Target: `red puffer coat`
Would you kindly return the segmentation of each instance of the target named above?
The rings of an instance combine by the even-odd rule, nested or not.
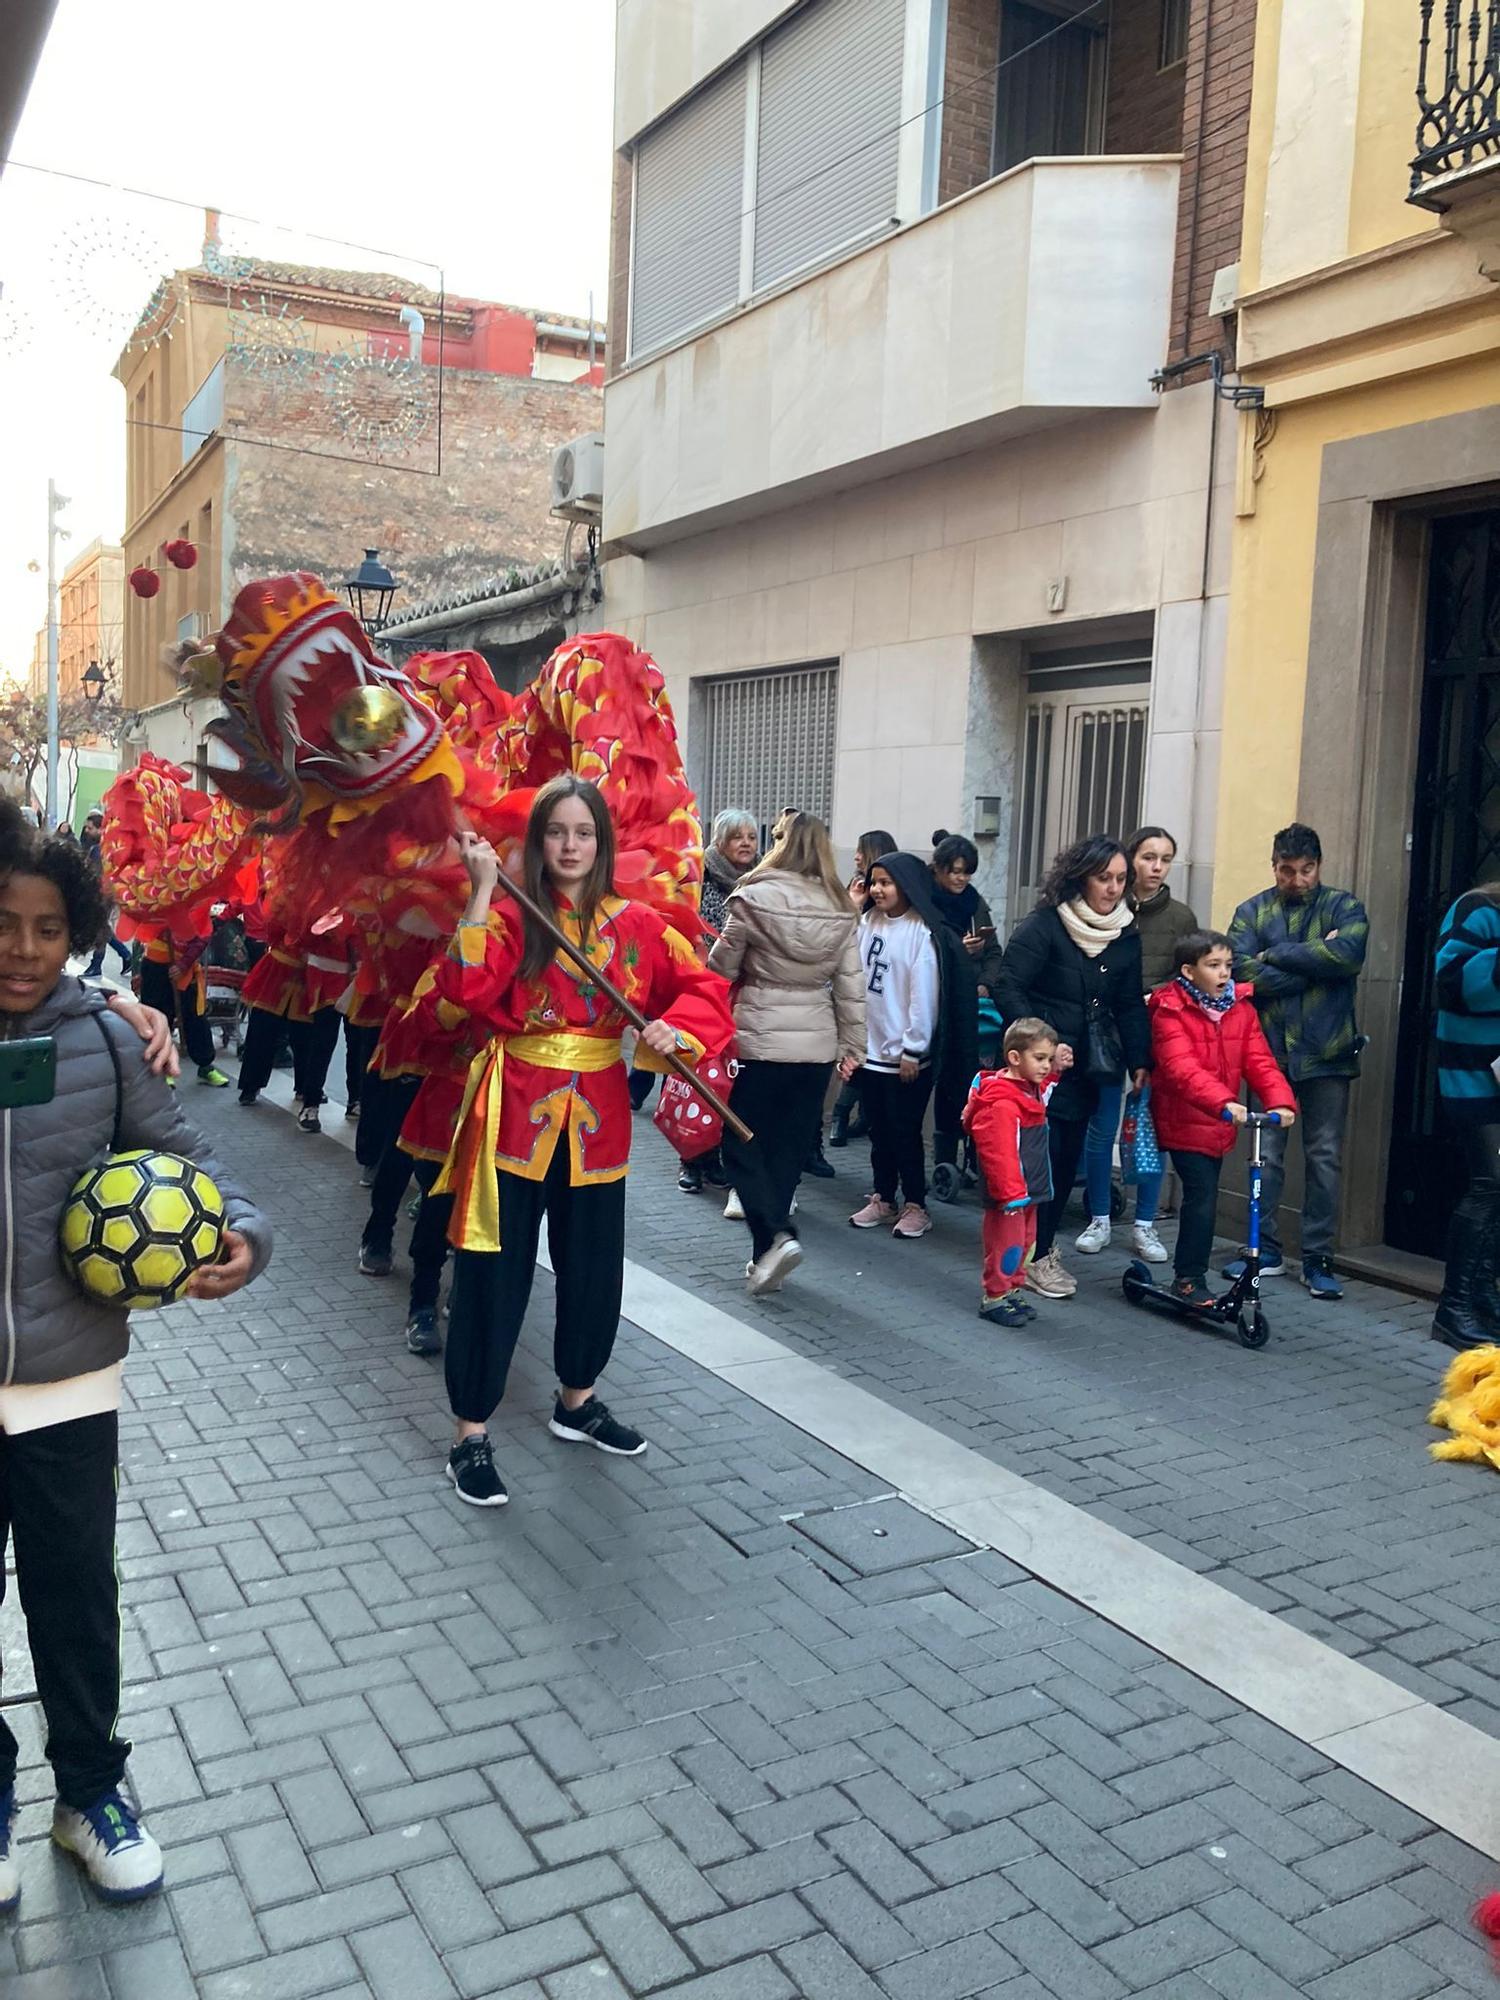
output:
[[[1197,1003],[1174,979],[1148,996],[1155,1066],[1152,1074],[1150,1104],[1159,1144],[1164,1148],[1220,1157],[1234,1148],[1236,1128],[1222,1117],[1224,1105],[1239,1098],[1247,1081],[1266,1109],[1296,1111],[1295,1095],[1272,1054],[1250,998],[1251,986],[1236,984],[1234,1005],[1219,1016]]]

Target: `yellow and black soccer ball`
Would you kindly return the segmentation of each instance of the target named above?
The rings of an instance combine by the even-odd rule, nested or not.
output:
[[[213,1180],[192,1161],[169,1153],[135,1150],[112,1154],[78,1178],[64,1210],[60,1227],[60,1252],[65,1271],[86,1295],[104,1304],[123,1309],[148,1309],[180,1299],[194,1273],[219,1257],[224,1227],[224,1201]]]

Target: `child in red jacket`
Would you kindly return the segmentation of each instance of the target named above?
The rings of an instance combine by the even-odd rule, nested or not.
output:
[[[961,1120],[975,1143],[987,1190],[982,1232],[984,1254],[981,1317],[997,1325],[1019,1328],[1037,1315],[1022,1291],[1025,1271],[1035,1249],[1037,1204],[1051,1200],[1052,1186],[1044,1088],[1056,1065],[1057,1033],[1049,1024],[1034,1017],[1011,1022],[1003,1038],[1001,1069],[979,1072],[972,1084]]]
[[[1253,988],[1233,982],[1231,944],[1218,932],[1191,931],[1174,946],[1175,978],[1149,995],[1154,1061],[1150,1103],[1160,1145],[1168,1148],[1184,1189],[1175,1256],[1174,1293],[1193,1305],[1205,1309],[1214,1303],[1206,1283],[1222,1162],[1247,1114],[1240,1092],[1247,1082],[1266,1109],[1279,1112],[1285,1125],[1294,1123],[1297,1102],[1273,1056],[1250,998]]]

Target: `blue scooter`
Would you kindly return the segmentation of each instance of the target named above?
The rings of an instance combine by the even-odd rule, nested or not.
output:
[[[1210,1307],[1194,1307],[1155,1282],[1147,1264],[1133,1260],[1122,1276],[1123,1293],[1131,1303],[1197,1323],[1223,1328],[1233,1324],[1239,1342],[1248,1349],[1260,1349],[1269,1339],[1269,1328],[1260,1301],[1262,1162],[1262,1131],[1268,1126],[1281,1125],[1280,1113],[1248,1113],[1246,1122],[1251,1135],[1247,1245],[1243,1271]]]

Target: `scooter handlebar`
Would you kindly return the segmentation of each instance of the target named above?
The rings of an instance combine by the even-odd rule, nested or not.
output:
[[[1247,1112],[1245,1123],[1247,1127],[1256,1127],[1279,1126],[1283,1123],[1281,1113],[1273,1111],[1264,1113],[1256,1112]],[[1227,1105],[1221,1114],[1221,1119],[1225,1122],[1235,1122]]]

